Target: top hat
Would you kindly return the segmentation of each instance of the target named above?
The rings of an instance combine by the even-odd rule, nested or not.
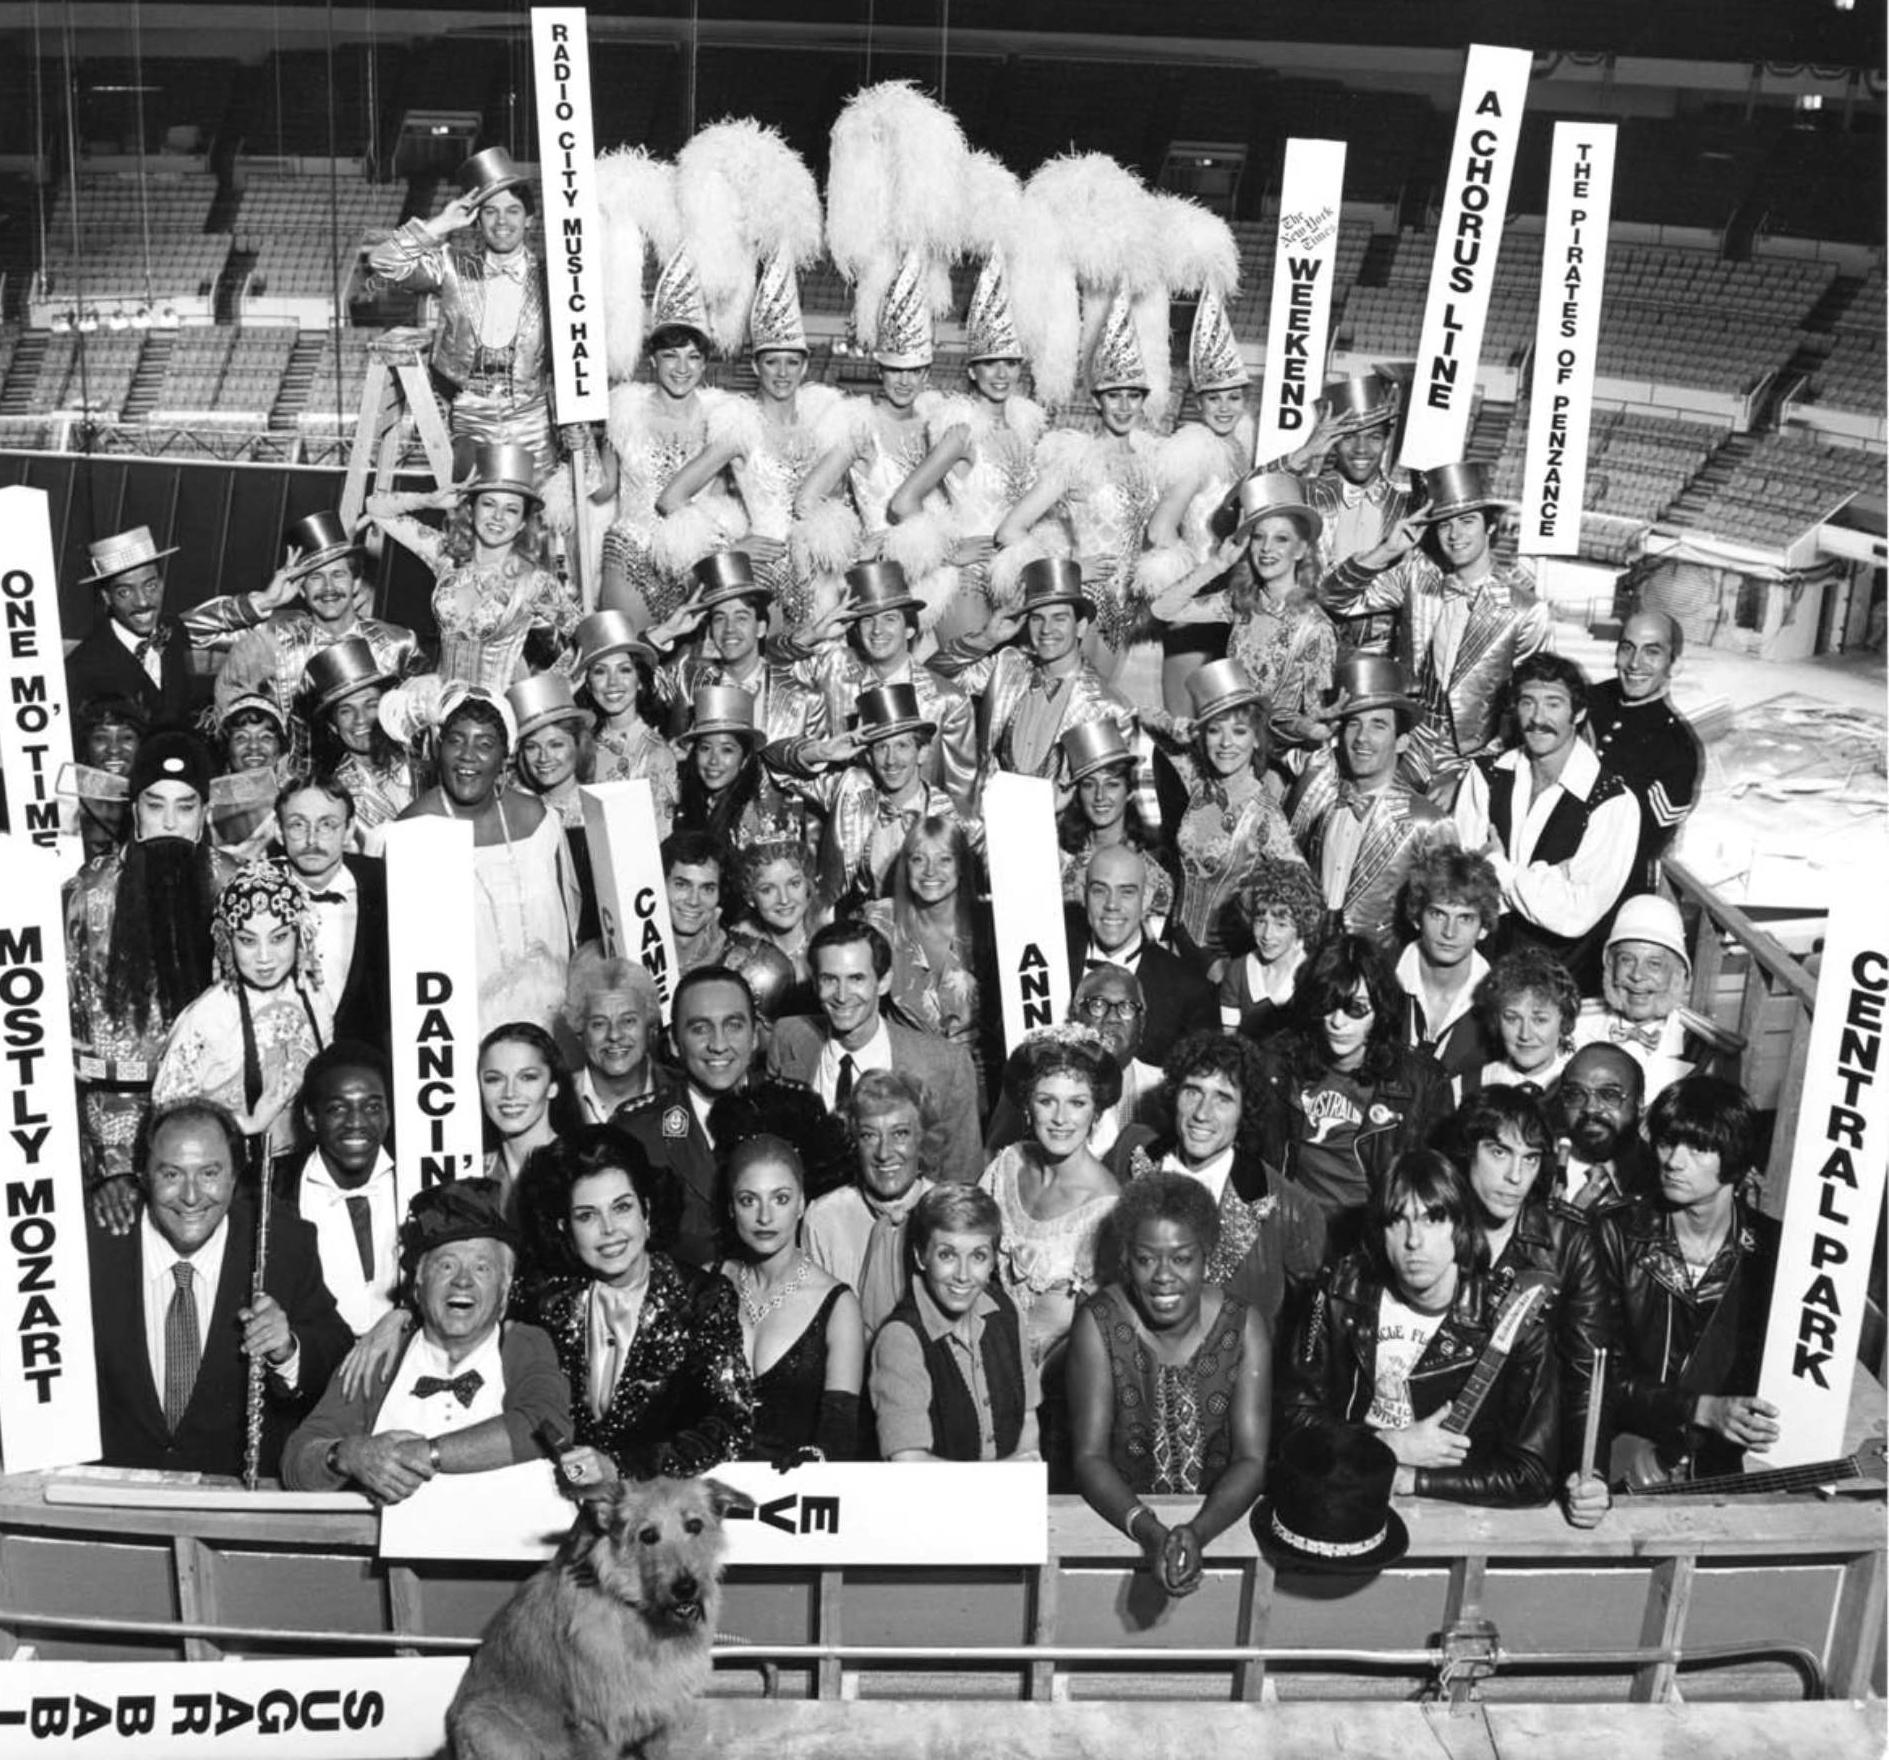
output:
[[[529,448],[513,443],[481,444],[475,448],[472,461],[472,480],[463,491],[468,497],[489,492],[509,492],[542,503],[543,495],[537,484],[534,458]]]
[[[1340,720],[1368,710],[1387,707],[1395,710],[1399,732],[1409,731],[1420,715],[1417,703],[1410,696],[1402,664],[1391,656],[1356,651],[1339,662],[1334,671],[1333,684],[1324,697],[1329,704],[1345,698]]]
[[[1360,1423],[1293,1429],[1281,1440],[1264,1497],[1250,1519],[1257,1541],[1274,1564],[1323,1573],[1354,1574],[1375,1572],[1405,1556],[1410,1542],[1403,1518],[1389,1506],[1397,1465],[1393,1451],[1376,1433]]]
[[[196,735],[184,729],[168,728],[152,732],[141,741],[127,780],[127,795],[133,799],[157,783],[182,782],[207,800],[211,783],[213,766],[210,751]]]
[[[1229,658],[1208,663],[1195,670],[1185,681],[1192,708],[1191,720],[1198,726],[1227,711],[1264,700],[1244,668],[1237,660]]]
[[[1316,543],[1322,531],[1322,515],[1308,502],[1303,484],[1297,476],[1284,472],[1266,472],[1247,475],[1238,485],[1239,516],[1236,537],[1245,538],[1261,518],[1276,515],[1295,519],[1305,527],[1308,542]]]
[[[141,566],[154,563],[177,552],[178,546],[157,549],[148,526],[138,526],[125,532],[88,544],[93,571],[81,584],[94,585]]]
[[[727,733],[753,741],[757,736],[754,715],[754,698],[739,685],[713,685],[697,688],[693,695],[691,725],[679,736],[682,743],[689,743],[708,734]]]
[[[498,1180],[485,1177],[472,1177],[445,1181],[420,1191],[409,1201],[406,1217],[399,1227],[402,1275],[411,1275],[423,1255],[437,1248],[473,1239],[491,1239],[516,1249],[521,1245],[515,1227],[505,1218],[504,1189]]]
[[[1677,955],[1691,969],[1691,961],[1682,918],[1676,905],[1655,893],[1630,897],[1620,905],[1605,943],[1606,950],[1626,941],[1648,942],[1665,948]]]
[[[465,160],[454,175],[462,194],[475,208],[502,191],[529,182],[528,176],[518,169],[505,146],[493,146]]]
[[[587,615],[576,625],[575,638],[577,651],[575,674],[581,678],[596,661],[614,654],[628,652],[652,667],[658,661],[655,651],[639,634],[627,613],[619,610],[602,610]]]
[[[1496,510],[1506,505],[1490,492],[1489,471],[1485,464],[1465,461],[1425,470],[1422,474],[1429,500],[1416,517],[1427,523],[1435,523],[1467,512]]]
[[[1348,376],[1326,384],[1321,394],[1327,420],[1335,424],[1340,434],[1356,432],[1393,422],[1398,411],[1399,391],[1397,384],[1376,374]]]
[[[308,515],[290,525],[284,533],[284,554],[298,550],[302,555],[285,567],[290,579],[298,579],[345,555],[359,554],[360,549],[336,513],[329,510],[322,510]]]
[[[699,588],[695,606],[705,612],[720,604],[735,600],[750,600],[763,607],[772,602],[772,590],[755,579],[750,559],[746,553],[738,550],[720,550],[703,557],[692,566],[691,572]]]
[[[384,669],[367,640],[360,637],[348,637],[312,655],[303,669],[303,691],[313,694],[308,713],[316,715],[344,697],[371,686],[392,685],[395,675]]]
[[[893,684],[862,691],[858,698],[858,713],[854,733],[861,742],[871,744],[907,732],[936,733],[936,723],[922,716],[914,685],[909,684]]]
[[[896,610],[918,612],[923,610],[923,602],[912,594],[902,566],[894,561],[870,561],[857,564],[844,573],[850,593],[839,614],[841,622],[852,622],[885,611]]]
[[[1036,558],[1023,566],[1019,576],[1022,592],[1018,613],[1024,617],[1036,610],[1064,603],[1075,605],[1083,616],[1093,618],[1097,609],[1083,586],[1080,566],[1070,558]]]
[[[1118,764],[1133,764],[1136,755],[1130,750],[1118,725],[1112,717],[1104,716],[1093,720],[1076,724],[1063,732],[1059,739],[1068,765],[1068,780],[1072,784],[1097,771]]]
[[[540,728],[562,721],[589,724],[590,713],[576,703],[569,680],[559,673],[546,671],[520,680],[508,688],[505,698],[517,724],[517,737],[521,739]]]

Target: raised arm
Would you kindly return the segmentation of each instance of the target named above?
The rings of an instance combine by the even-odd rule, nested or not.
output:
[[[927,498],[940,486],[951,469],[970,456],[972,444],[969,430],[962,426],[953,426],[935,442],[926,456],[893,494],[888,503],[887,516],[890,523],[896,524],[915,517],[922,509]]]
[[[732,438],[711,440],[677,471],[656,499],[656,512],[665,516],[674,514],[686,506],[741,454],[740,444]]]

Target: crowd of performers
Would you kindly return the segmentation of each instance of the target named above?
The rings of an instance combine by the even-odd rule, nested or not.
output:
[[[1616,1470],[1709,1471],[1775,1439],[1775,1413],[1753,1394],[1777,1234],[1753,1203],[1759,1125],[1690,998],[1689,941],[1659,864],[1701,785],[1699,744],[1668,698],[1683,632],[1651,610],[1628,619],[1606,681],[1561,657],[1529,571],[1493,548],[1501,510],[1479,465],[1395,471],[1396,386],[1371,376],[1328,384],[1304,449],[1255,461],[1243,361],[1210,272],[1217,221],[1091,161],[1054,161],[1021,190],[925,99],[897,86],[861,94],[836,127],[825,241],[863,295],[854,321],[880,369],[870,397],[811,387],[795,282],[813,181],[767,130],[719,124],[666,167],[635,153],[605,161],[616,265],[654,294],[612,303],[613,413],[601,435],[554,427],[544,390],[542,288],[526,236],[530,190],[498,149],[468,163],[464,198],[381,246],[378,265],[441,290],[435,365],[467,464],[436,493],[370,497],[367,518],[437,573],[425,636],[370,616],[359,534],[318,513],[287,533],[282,570],[255,593],[165,612],[166,558],[142,529],[91,546],[98,622],[68,658],[86,864],[65,899],[107,1460],[120,1465],[234,1473],[242,1456],[244,1356],[267,1363],[265,1473],[398,1499],[432,1476],[527,1459],[552,1434],[568,1480],[700,1470],[732,1458],[1036,1459],[1125,1530],[1173,1594],[1198,1582],[1202,1548],[1276,1484],[1262,1538],[1314,1566],[1381,1562],[1392,1493],[1605,1516]],[[485,1172],[394,1209],[385,827],[422,814],[473,825]],[[1004,1046],[993,978],[983,793],[999,770],[1054,784],[1073,999],[1066,1022]],[[648,780],[681,971],[666,1026],[650,975],[603,948],[578,783]],[[1019,289],[1055,280],[1029,250],[1086,235],[1114,203],[1124,232],[1194,240],[1193,420],[1165,435],[1167,355],[1120,260],[1066,263],[1073,322],[1031,351]],[[928,384],[944,258],[987,239],[968,314],[966,386]],[[1095,432],[1055,428],[1031,399],[1084,329]],[[749,398],[701,383],[734,309],[759,383]],[[553,563],[589,522],[604,572],[588,614]],[[1539,1289],[1479,1405],[1464,1392],[1518,1296]],[[277,1197],[263,1298],[248,1287],[263,1165]],[[713,184],[755,252],[689,233]],[[965,230],[921,226],[911,144]],[[1161,1492],[1205,1499],[1172,1529],[1141,1498]]]

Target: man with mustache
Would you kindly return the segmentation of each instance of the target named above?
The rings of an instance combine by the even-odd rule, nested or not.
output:
[[[1496,757],[1482,756],[1466,771],[1453,808],[1460,843],[1487,856],[1500,882],[1505,912],[1498,927],[1497,952],[1522,941],[1542,946],[1565,963],[1584,995],[1598,991],[1601,936],[1632,874],[1640,827],[1639,805],[1632,792],[1579,737],[1587,716],[1589,684],[1578,664],[1554,654],[1535,654],[1517,667],[1513,681],[1514,712],[1522,744]]]

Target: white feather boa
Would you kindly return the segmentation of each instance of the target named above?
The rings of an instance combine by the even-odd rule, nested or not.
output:
[[[836,497],[830,497],[792,523],[788,536],[789,557],[796,575],[811,580],[823,575],[841,575],[857,561],[862,547],[861,525],[852,508]]]

